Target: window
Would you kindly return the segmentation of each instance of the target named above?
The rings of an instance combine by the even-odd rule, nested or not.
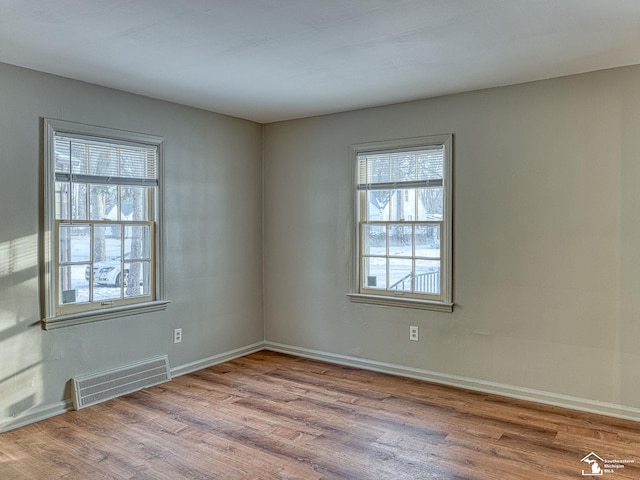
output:
[[[350,294],[352,301],[448,311],[452,311],[451,276],[452,251],[451,166],[452,135],[441,135],[395,141],[353,145],[356,168],[357,260],[354,294]]]
[[[43,278],[45,327],[50,328],[164,308],[160,270],[160,226],[161,192],[160,174],[162,139],[158,137],[66,122],[45,119],[44,233],[43,238],[44,271]]]

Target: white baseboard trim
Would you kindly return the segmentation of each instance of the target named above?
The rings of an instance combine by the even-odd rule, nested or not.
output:
[[[212,366],[260,351],[264,349],[264,342],[260,341],[253,344],[249,345],[225,352],[193,362],[179,366],[173,367],[170,370],[172,378],[197,371]]]
[[[255,343],[170,369],[172,377],[180,376],[263,350],[267,350],[349,366],[451,386],[545,404],[640,422],[640,409],[632,407],[521,387],[431,371],[371,360],[266,341]],[[67,400],[46,405],[32,409],[16,417],[9,418],[0,422],[0,434],[21,427],[74,410],[71,398]]]
[[[640,408],[636,408],[617,404],[593,400],[522,387],[515,386],[426,370],[381,362],[294,346],[265,341],[263,347],[267,350],[349,366],[451,386],[523,400],[531,401],[554,406],[630,420],[640,422]]]
[[[66,413],[73,410],[73,403],[71,399],[42,406],[27,411],[15,417],[11,417],[2,423],[0,425],[0,433],[2,433],[40,421],[44,420],[51,417]]]

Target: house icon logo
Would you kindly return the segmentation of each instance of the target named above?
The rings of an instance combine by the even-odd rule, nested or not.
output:
[[[582,476],[602,476],[603,474],[604,460],[597,455],[595,453],[591,452],[580,461],[589,465],[588,471],[582,470]]]

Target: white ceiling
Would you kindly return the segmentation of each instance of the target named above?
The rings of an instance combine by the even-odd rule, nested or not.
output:
[[[55,0],[0,0],[0,62],[8,63],[265,123],[354,109],[640,63],[640,0]]]

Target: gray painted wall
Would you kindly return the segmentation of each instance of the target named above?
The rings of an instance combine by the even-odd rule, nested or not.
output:
[[[1,64],[0,65],[0,311],[0,428],[68,398],[68,380],[75,375],[109,368],[167,352],[174,368],[263,340],[262,299],[262,226],[261,186],[262,125]],[[38,297],[37,237],[39,221],[40,116],[165,136],[165,204],[167,297],[173,302],[161,313],[141,315],[49,331],[41,330]],[[183,327],[184,343],[174,346],[171,341],[174,327]]]
[[[107,368],[166,352],[177,369],[262,341],[432,371],[636,408],[640,407],[640,294],[640,193],[640,66],[636,66],[403,104],[262,126],[254,123],[0,64],[0,430],[43,409],[60,407],[69,396],[68,381],[74,375]],[[39,325],[37,247],[40,159],[39,118],[44,116],[166,136],[165,195],[167,296],[174,302],[163,312],[43,332]],[[353,199],[349,150],[350,144],[439,133],[454,133],[455,194],[454,285],[455,312],[448,314],[350,303],[345,295],[352,284]],[[420,325],[421,342],[408,342],[408,325]],[[184,328],[184,343],[171,345],[173,327]]]
[[[640,67],[636,66],[308,119],[271,124],[265,127],[265,198],[264,279],[266,340],[287,346],[364,359],[630,407],[640,407],[640,93]],[[442,133],[454,133],[454,313],[450,314],[350,303],[345,294],[350,291],[352,270],[353,198],[349,151],[351,144]],[[421,342],[408,341],[408,325],[419,325]]]

